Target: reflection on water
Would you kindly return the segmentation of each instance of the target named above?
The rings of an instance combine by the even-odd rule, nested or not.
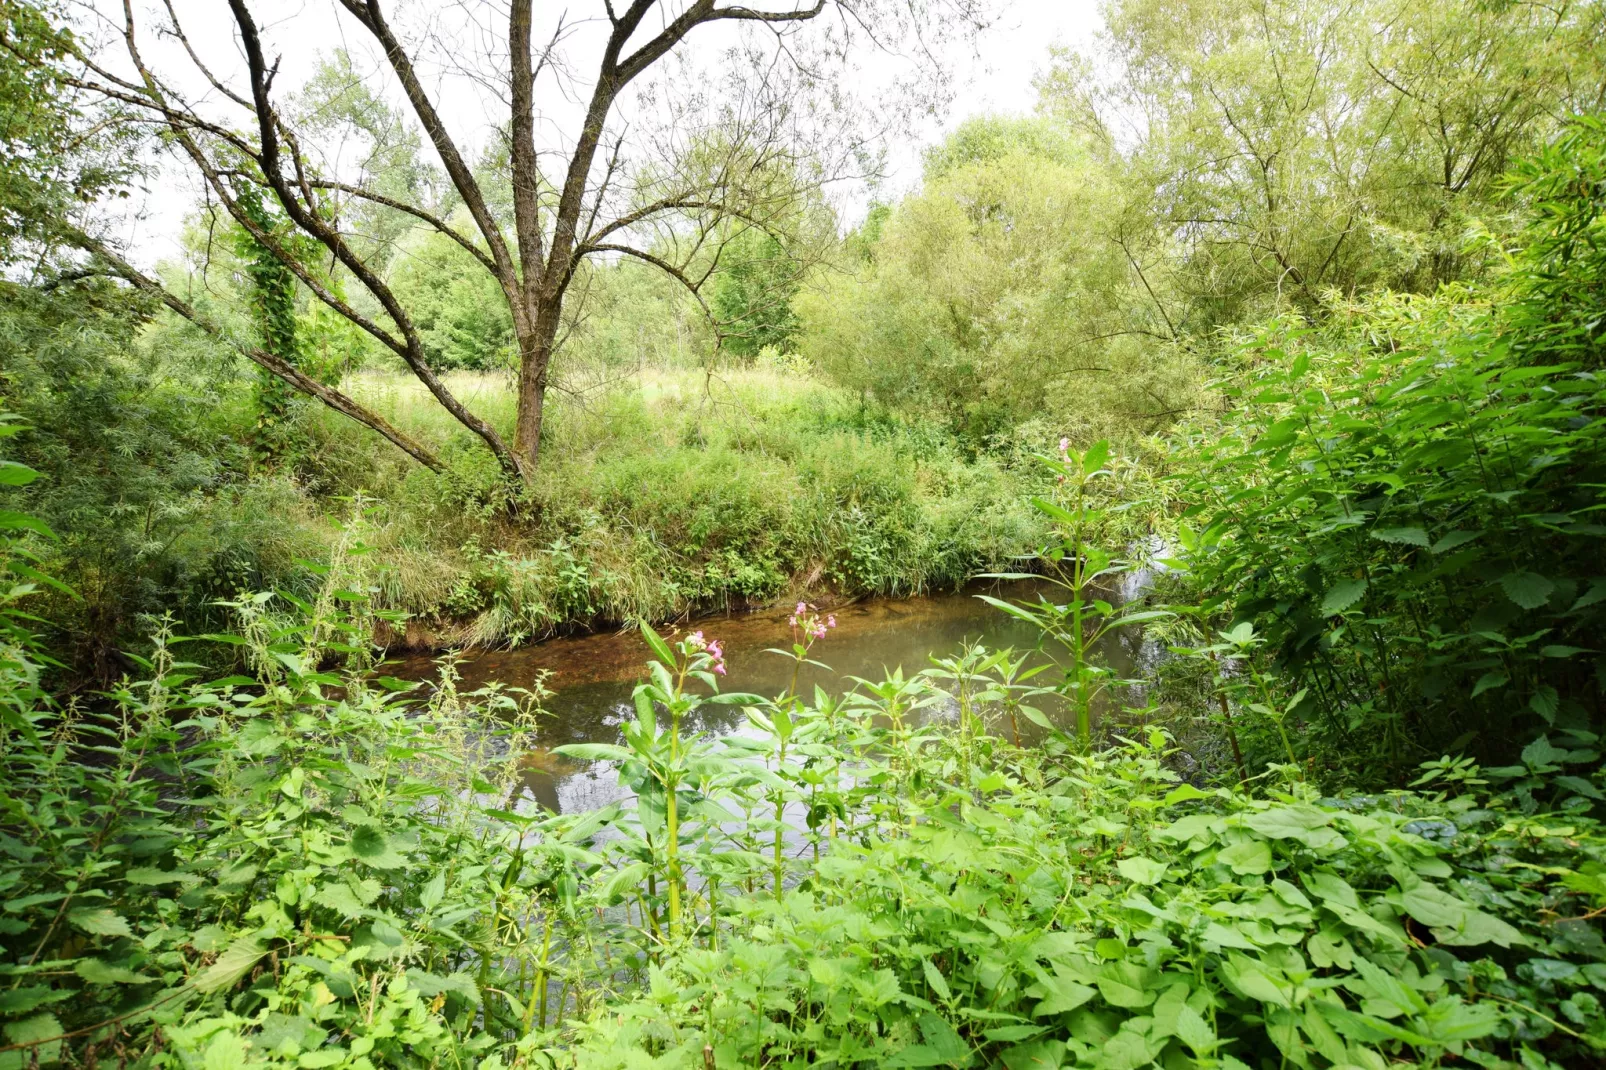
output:
[[[565,813],[593,809],[622,795],[611,768],[567,760],[550,749],[574,742],[619,742],[619,722],[633,715],[630,692],[643,675],[648,648],[634,630],[553,640],[510,651],[474,653],[458,664],[465,692],[494,681],[510,687],[529,687],[545,672],[550,717],[541,723],[544,748],[525,756],[527,793],[542,808]],[[802,694],[809,697],[817,684],[833,695],[854,690],[853,676],[876,680],[900,666],[908,676],[930,666],[930,656],[952,656],[964,642],[980,642],[990,651],[1010,646],[1021,652],[1037,649],[1041,636],[1029,625],[994,609],[974,596],[980,593],[1032,602],[1040,589],[1053,599],[1056,590],[1047,585],[1020,582],[969,589],[963,592],[897,600],[873,600],[835,609],[838,627],[815,645],[810,657],[831,667],[831,672],[805,664],[797,681]],[[786,692],[794,669],[791,659],[765,650],[791,646],[787,608],[726,618],[704,618],[673,633],[699,629],[723,642],[728,670],[724,688],[773,696]],[[1152,656],[1136,634],[1117,633],[1104,642],[1100,657],[1120,676],[1131,676]],[[721,735],[750,729],[739,707],[705,705],[686,721],[686,730]],[[1031,700],[1056,724],[1071,726],[1070,710],[1055,695]],[[426,680],[434,671],[430,659],[412,657],[394,669],[399,676]],[[953,702],[927,710],[927,716],[956,717]],[[1058,652],[1051,647],[1034,653],[1031,665],[1051,661]],[[1052,686],[1059,678],[1051,667],[1032,681]],[[1023,741],[1043,733],[1023,719],[1020,726]],[[1007,735],[1008,725],[992,723],[989,730]],[[1138,589],[1114,592],[1114,601]]]

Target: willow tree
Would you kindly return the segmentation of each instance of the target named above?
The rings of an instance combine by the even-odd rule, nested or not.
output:
[[[666,272],[699,298],[719,267],[719,243],[750,229],[782,238],[801,196],[864,168],[879,112],[842,107],[837,78],[861,43],[888,51],[911,39],[926,58],[932,37],[976,28],[986,7],[982,0],[823,0],[739,4],[708,0],[601,0],[599,11],[537,28],[532,0],[459,4],[450,10],[478,46],[473,58],[442,36],[438,11],[415,33],[402,32],[379,0],[338,0],[338,16],[350,41],[364,41],[450,182],[451,204],[400,198],[348,172],[285,104],[275,79],[281,67],[250,0],[228,0],[242,64],[231,76],[186,34],[171,0],[165,0],[159,34],[183,47],[184,70],[158,70],[132,0],[123,0],[117,52],[80,50],[78,87],[159,128],[165,142],[203,180],[209,198],[293,273],[303,288],[397,356],[451,415],[485,444],[509,474],[529,480],[538,463],[546,396],[566,301],[586,257],[634,258]],[[517,414],[512,441],[456,398],[430,365],[414,315],[387,279],[382,256],[352,222],[376,206],[403,214],[458,245],[494,282],[511,315],[517,347]],[[504,143],[510,203],[504,211],[431,88],[431,73],[466,68],[502,115],[494,123]],[[320,383],[257,347],[242,345],[249,358],[294,386],[366,424],[426,465],[440,464],[430,450],[329,384]],[[85,228],[66,227],[68,237],[208,331],[219,328]],[[731,28],[715,79],[675,76],[672,60],[701,29],[718,24]],[[316,263],[244,210],[251,188],[271,197],[290,225],[317,244]],[[287,47],[309,47],[297,31],[304,13],[275,21],[271,35]],[[627,89],[652,87],[627,101]]]
[[[1556,135],[1569,115],[1606,104],[1606,7],[1588,0],[1562,0],[1557,4],[1466,3],[1461,0],[1111,0],[1098,49],[1083,57],[1061,51],[1042,83],[1045,110],[1092,130],[1123,160],[1127,206],[1110,214],[1110,231],[1141,267],[1179,331],[1203,335],[1222,322],[1258,317],[1285,303],[1312,315],[1333,291],[1353,293],[1381,287],[1425,291],[1478,270],[1464,255],[1467,231],[1494,213],[1503,174],[1513,161]]]

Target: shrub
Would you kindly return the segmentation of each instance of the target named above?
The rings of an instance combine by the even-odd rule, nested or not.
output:
[[[1606,480],[1605,393],[1598,367],[1597,313],[1549,298],[1575,278],[1585,290],[1601,271],[1602,249],[1588,238],[1606,194],[1599,182],[1560,183],[1554,169],[1587,165],[1606,140],[1601,124],[1588,123],[1574,135],[1588,144],[1551,157],[1525,187],[1570,224],[1536,223],[1511,275],[1485,293],[1451,288],[1430,299],[1380,297],[1343,310],[1338,323],[1318,331],[1278,323],[1240,350],[1241,370],[1223,390],[1235,407],[1225,418],[1196,427],[1174,460],[1178,497],[1188,503],[1180,542],[1197,589],[1234,621],[1251,622],[1302,703],[1295,711],[1304,750],[1356,777],[1386,783],[1424,756],[1466,749],[1499,760],[1546,728],[1590,726],[1599,714],[1598,659],[1606,612],[1599,497]],[[1573,234],[1572,252],[1556,251],[1557,234]]]

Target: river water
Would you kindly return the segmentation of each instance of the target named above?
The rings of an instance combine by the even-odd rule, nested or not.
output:
[[[646,645],[634,628],[618,632],[554,639],[513,650],[470,653],[459,664],[460,690],[467,691],[495,682],[510,687],[530,687],[540,679],[551,693],[541,725],[542,747],[525,757],[525,798],[552,812],[575,812],[596,808],[622,797],[614,772],[606,766],[571,761],[551,752],[553,747],[580,742],[618,743],[620,721],[633,715],[630,692],[645,673]],[[1033,665],[1064,658],[1052,645],[1041,649],[1037,630],[978,599],[980,593],[1030,603],[1041,589],[1053,597],[1053,590],[1030,580],[913,598],[869,600],[834,609],[837,627],[814,645],[810,656],[831,670],[805,666],[799,678],[799,693],[811,697],[817,684],[836,696],[853,690],[855,676],[875,680],[900,666],[907,677],[931,666],[930,658],[954,655],[965,642],[980,642],[990,651],[1006,647],[1033,652]],[[789,607],[736,616],[702,618],[676,629],[660,629],[667,637],[695,629],[723,642],[728,670],[722,688],[771,696],[783,694],[791,682],[792,661],[765,648],[790,648]],[[1155,655],[1135,633],[1115,633],[1104,641],[1098,657],[1120,677],[1140,675],[1135,670]],[[686,729],[718,735],[750,730],[737,706],[704,706]],[[1056,695],[1045,695],[1030,701],[1056,724],[1071,727],[1071,711]],[[427,680],[435,674],[432,660],[411,657],[393,668],[398,677]],[[955,717],[957,707],[952,702],[928,710],[928,717]],[[1022,743],[1043,732],[1021,718]],[[1052,666],[1031,682],[1051,685],[1059,676]],[[1009,725],[993,721],[989,731],[1008,736]],[[1127,695],[1116,692],[1101,703],[1106,708]]]

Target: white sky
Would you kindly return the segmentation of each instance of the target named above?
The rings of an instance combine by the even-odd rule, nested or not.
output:
[[[1028,112],[1036,101],[1031,79],[1046,67],[1052,44],[1090,46],[1099,25],[1098,0],[997,0],[996,23],[973,42],[949,48],[941,58],[954,73],[954,98],[948,111],[888,143],[890,174],[880,196],[898,195],[913,187],[919,176],[921,150],[970,117],[981,114]],[[333,0],[265,0],[255,5],[269,54],[283,57],[273,93],[280,99],[309,76],[317,58],[350,43],[355,51],[366,42],[362,30],[350,31],[335,14]],[[182,220],[198,200],[199,182],[176,169],[154,182],[146,199],[120,228],[125,246],[145,266],[177,253]],[[216,0],[175,0],[174,6],[190,39],[207,65],[237,88],[244,89],[243,65],[226,5]],[[466,142],[487,129],[486,101],[466,79],[437,76],[431,90],[449,128]],[[162,73],[183,71],[189,65],[175,43],[155,39],[156,12],[147,7],[141,35],[148,62]],[[681,45],[694,61],[719,54],[711,33]],[[407,11],[414,23],[428,16],[432,6],[414,4]],[[95,5],[119,21],[121,4],[103,0]],[[537,3],[537,9],[567,10],[571,4]],[[404,15],[390,14],[391,22],[404,30]],[[393,90],[395,80],[385,71],[387,86]],[[588,55],[595,51],[580,44],[579,51]],[[459,10],[475,6],[452,4]]]

